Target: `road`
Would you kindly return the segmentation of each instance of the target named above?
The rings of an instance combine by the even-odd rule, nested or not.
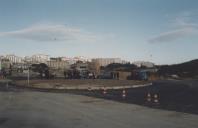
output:
[[[0,128],[134,128],[172,128],[198,128],[198,115],[187,114],[171,111],[161,110],[149,108],[132,104],[121,103],[113,101],[84,96],[65,93],[51,93],[47,92],[25,91],[0,91]]]

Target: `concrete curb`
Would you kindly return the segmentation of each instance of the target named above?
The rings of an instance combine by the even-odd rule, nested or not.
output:
[[[112,90],[126,89],[133,88],[137,88],[144,87],[152,85],[152,83],[148,83],[146,84],[133,85],[125,86],[104,86],[100,85],[90,86],[92,85],[86,86],[78,86],[70,87],[72,86],[67,87],[59,86],[50,87],[46,88],[40,87],[29,86],[29,87],[24,85],[20,86],[17,87],[21,87],[35,89],[50,90],[48,89],[53,90],[53,89],[56,90],[101,90],[105,88],[105,89]]]

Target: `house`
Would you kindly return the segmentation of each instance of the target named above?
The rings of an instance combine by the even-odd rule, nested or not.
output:
[[[125,71],[113,71],[112,73],[111,71],[112,79],[125,80],[129,80],[131,76],[131,72]]]
[[[157,73],[158,70],[155,68],[149,68],[147,69],[139,69],[133,70],[132,74],[131,75],[131,79],[136,80],[155,80],[159,78],[158,74]]]

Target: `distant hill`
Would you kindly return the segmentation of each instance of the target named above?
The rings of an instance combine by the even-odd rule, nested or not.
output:
[[[190,77],[188,78],[198,77],[198,59],[194,60],[182,63],[181,64],[167,65],[158,66],[159,70],[158,71],[159,75],[164,75],[162,76],[168,75],[172,75],[174,74],[179,76],[180,77]]]
[[[194,60],[186,62],[180,64],[166,65],[159,65],[154,67],[158,69],[158,74],[161,76],[167,76],[176,75],[182,78],[198,78],[198,59],[197,59],[195,60]],[[101,68],[102,69],[106,71],[133,71],[135,69],[139,69],[143,68],[144,69],[148,67],[138,67],[134,64],[122,64],[114,63]]]

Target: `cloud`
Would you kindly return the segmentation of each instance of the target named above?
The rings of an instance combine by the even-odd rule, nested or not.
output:
[[[5,32],[0,32],[0,36],[3,37],[9,37],[13,38],[26,39],[36,41],[68,41],[72,40],[85,41],[94,41],[98,38],[96,36],[88,32],[86,32],[82,30],[77,28],[73,28],[67,27],[63,25],[34,25],[20,30]]]
[[[191,13],[190,13],[185,14],[187,13],[183,13],[186,15],[179,16],[178,16],[174,19],[173,24],[174,26],[180,28],[189,27],[198,28],[198,24],[194,23],[192,23],[190,19],[191,19],[191,14],[190,16]],[[187,14],[188,14],[189,14],[188,16]]]
[[[198,34],[198,30],[197,28],[189,27],[184,27],[186,28],[182,28],[166,32],[160,34],[156,36],[149,39],[149,42],[152,43],[168,42],[174,41],[178,39],[184,38],[195,34]]]
[[[198,24],[190,22],[190,20],[192,13],[188,12],[184,12],[186,13],[183,13],[177,17],[175,19],[172,27],[173,27],[172,29],[166,32],[161,33],[153,37],[148,40],[149,43],[155,43],[170,42],[180,39],[181,39],[194,35],[198,35]]]

